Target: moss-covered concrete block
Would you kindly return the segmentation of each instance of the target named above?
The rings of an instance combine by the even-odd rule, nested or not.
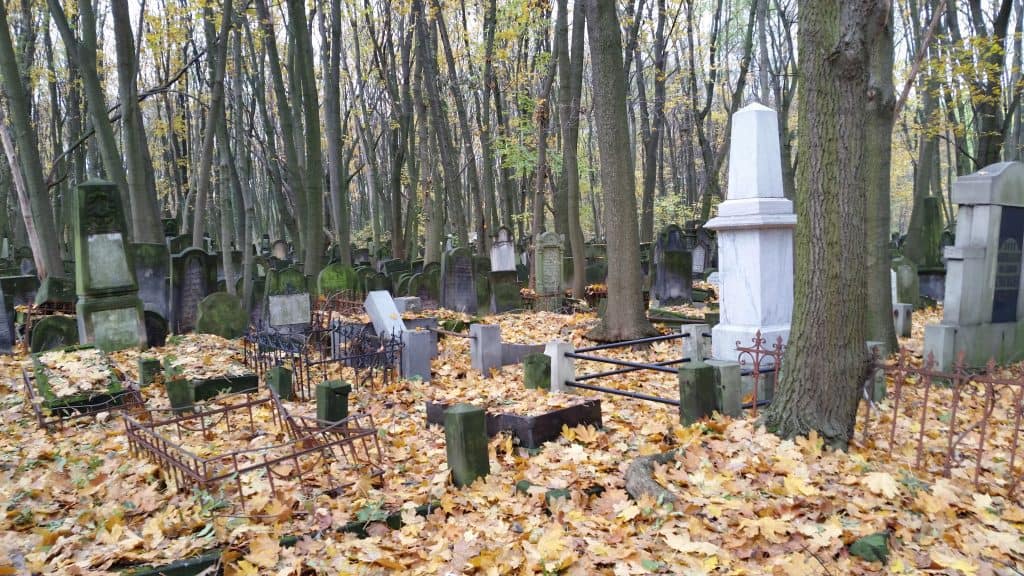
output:
[[[476,479],[489,474],[488,439],[484,409],[466,404],[459,404],[445,411],[445,434],[448,465],[455,485],[461,487],[472,484]]]

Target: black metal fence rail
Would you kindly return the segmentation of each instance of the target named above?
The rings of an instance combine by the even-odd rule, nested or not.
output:
[[[679,407],[680,403],[678,400],[666,398],[635,392],[586,384],[576,381],[573,382],[567,381],[565,386],[616,395],[670,405]]]
[[[582,348],[575,351],[577,353],[584,353],[611,349],[627,347],[636,345],[676,339],[681,339],[689,336],[690,334],[676,333],[658,336],[633,340],[610,343]]]

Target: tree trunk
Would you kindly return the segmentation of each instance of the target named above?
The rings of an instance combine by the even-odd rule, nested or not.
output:
[[[448,201],[453,226],[459,246],[469,246],[469,241],[463,202],[462,187],[457,162],[457,151],[454,144],[449,123],[445,113],[438,83],[439,73],[435,56],[435,51],[422,0],[414,0],[412,10],[416,20],[416,27],[418,56],[422,61],[424,76],[423,81],[427,97],[433,135],[437,142],[444,182],[444,188]]]
[[[867,106],[865,160],[864,166],[867,200],[867,266],[868,340],[885,343],[890,351],[897,351],[898,345],[892,315],[891,264],[889,241],[891,214],[890,200],[891,191],[892,132],[896,99],[893,83],[894,56],[893,51],[893,0],[876,0],[876,13],[884,15],[884,22],[873,23],[879,27],[869,53],[869,80]]]
[[[10,119],[0,119],[0,124],[5,124],[9,120],[13,138],[5,139],[4,148],[14,176],[16,169],[22,171],[23,194],[19,194],[21,214],[28,236],[39,278],[43,279],[47,277],[64,278],[65,274],[60,255],[59,242],[54,225],[47,189],[43,179],[43,173],[36,132],[29,109],[30,97],[21,77],[9,27],[6,6],[0,1],[0,72],[11,115]],[[17,155],[13,149],[13,145],[17,145]]]
[[[567,198],[567,220],[571,253],[573,260],[573,297],[579,299],[584,295],[586,280],[585,242],[580,220],[580,191],[578,157],[579,125],[584,45],[585,8],[583,0],[576,0],[574,7],[572,44],[570,53],[568,33],[568,0],[558,0],[558,25],[556,36],[558,47],[559,89],[559,103],[563,149],[562,172]]]
[[[621,151],[628,148],[629,132],[626,117],[626,80],[623,67],[620,29],[614,0],[587,0],[587,25],[593,74],[594,124],[598,137],[601,171],[601,182],[605,199],[605,227],[608,239],[608,261],[616,263],[608,269],[608,308],[600,324],[588,335],[594,339],[604,341],[625,340],[643,337],[656,332],[646,317],[642,292],[634,176],[632,159]]]
[[[128,192],[131,202],[131,223],[134,241],[142,243],[163,243],[163,232],[159,216],[155,186],[151,186],[153,167],[147,152],[148,140],[139,110],[137,87],[137,55],[127,0],[111,0],[116,45],[118,89],[127,170]]]
[[[850,249],[866,242],[865,218],[867,205],[864,175],[869,56],[874,39],[871,24],[882,17],[875,0],[800,0],[799,65],[803,88],[799,104],[799,165],[797,171],[796,204],[797,208],[794,309],[791,333],[783,364],[782,380],[764,419],[768,429],[786,438],[805,435],[814,430],[831,446],[845,448],[851,440],[862,386],[868,372],[866,342],[866,260],[862,251]]]
[[[69,25],[63,8],[57,0],[48,0],[49,10],[68,50],[81,72],[87,107],[96,135],[99,150],[107,177],[117,185],[125,212],[131,214],[131,202],[124,168],[112,126],[108,116],[102,84],[99,77],[96,59],[97,48],[96,31],[97,19],[93,11],[91,0],[78,0],[79,22],[82,36],[81,40],[76,39]]]
[[[203,247],[208,198],[211,187],[211,177],[215,136],[217,132],[217,126],[223,116],[224,96],[224,81],[228,39],[233,13],[232,0],[223,0],[221,13],[223,17],[222,29],[217,37],[216,45],[208,54],[211,59],[211,99],[199,159],[200,164],[196,190],[194,220],[192,232],[192,246]],[[206,18],[212,22],[213,15],[212,10],[207,9]]]

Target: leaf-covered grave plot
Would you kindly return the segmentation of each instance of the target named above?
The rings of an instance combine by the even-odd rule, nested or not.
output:
[[[880,442],[855,443],[848,453],[831,451],[817,437],[781,440],[748,419],[713,419],[682,428],[675,408],[603,394],[604,428],[567,428],[560,439],[530,452],[503,434],[489,440],[490,475],[461,490],[449,481],[443,430],[425,426],[424,402],[444,394],[483,404],[508,396],[526,411],[563,399],[543,390],[523,391],[519,369],[509,366],[489,380],[472,375],[465,339],[443,338],[433,383],[394,381],[375,389],[354,387],[349,409],[373,415],[386,457],[382,484],[361,478],[344,498],[276,499],[269,493],[255,494],[247,517],[221,517],[223,503],[213,494],[167,491],[154,464],[129,457],[121,423],[102,419],[48,435],[35,428],[13,381],[24,360],[0,358],[0,503],[0,567],[16,573],[108,573],[119,566],[166,563],[220,547],[226,574],[532,574],[919,574],[1012,575],[1024,564],[1024,513],[1018,495],[977,493],[968,478],[914,473],[913,451],[894,450],[891,460]],[[505,342],[535,343],[560,338],[580,346],[595,317],[525,314],[486,318],[501,325]],[[671,452],[675,455],[652,469],[652,480],[676,498],[670,505],[648,496],[635,500],[625,490],[624,472],[636,457]],[[602,380],[603,385],[671,396],[672,375],[639,373]],[[679,355],[675,342],[634,350],[616,350],[614,357],[649,361]],[[920,430],[914,419],[882,402],[876,409],[911,435]],[[368,537],[334,531],[350,522],[365,523]],[[284,403],[292,414],[311,413],[313,403]],[[401,517],[403,526],[393,530],[381,522],[391,512]],[[440,505],[424,517],[415,514],[415,507],[434,502]],[[126,371],[136,359],[117,356],[114,363]],[[278,544],[283,535],[301,536],[292,547]],[[599,369],[581,362],[576,373]],[[172,343],[162,352],[182,356]],[[216,344],[239,352],[239,343]]]
[[[36,384],[41,395],[48,400],[76,398],[87,398],[92,395],[119,391],[121,383],[119,372],[111,363],[106,354],[97,348],[87,347],[74,347],[37,354],[33,359],[33,368]]]

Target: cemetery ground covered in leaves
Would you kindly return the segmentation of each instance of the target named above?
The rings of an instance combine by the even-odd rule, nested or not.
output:
[[[425,402],[467,402],[517,414],[533,414],[576,403],[582,398],[523,388],[521,368],[513,365],[489,380],[470,369],[467,341],[446,337],[433,364],[434,382],[392,381],[353,389],[350,410],[373,414],[385,455],[383,480],[360,476],[342,496],[305,499],[296,485],[251,498],[244,516],[214,494],[168,491],[156,464],[130,456],[120,414],[110,414],[50,434],[39,429],[22,392],[21,371],[30,361],[24,356],[0,358],[0,573],[101,574],[144,565],[158,566],[218,549],[224,574],[502,574],[506,573],[621,574],[1019,574],[1024,562],[1024,514],[1020,494],[975,493],[967,469],[955,469],[949,479],[912,471],[915,452],[908,444],[896,446],[890,460],[883,436],[856,443],[848,453],[828,451],[816,437],[784,441],[758,427],[756,419],[716,418],[683,428],[674,407],[602,395],[604,428],[576,427],[536,451],[519,448],[510,436],[498,435],[490,441],[490,475],[465,488],[453,487],[447,470],[443,429],[426,425]],[[561,337],[580,345],[595,316],[537,313],[487,318],[501,324],[505,341],[537,343]],[[218,373],[241,360],[241,344],[206,335],[177,338],[147,355],[168,356],[189,371]],[[624,487],[624,471],[637,457],[672,452],[666,464],[654,466],[653,479],[667,491],[659,498],[631,499]],[[670,374],[634,373],[601,383],[673,398],[677,384]],[[645,349],[620,351],[619,358],[646,361],[673,356],[677,344],[657,343]],[[110,357],[131,380],[138,352],[125,350]],[[914,336],[901,344],[920,350],[921,325],[935,320],[939,312],[918,313]],[[1009,475],[1004,463],[993,461],[983,471],[995,488]],[[896,418],[901,437],[916,435],[921,424],[901,415]],[[148,405],[167,404],[160,385],[142,390]],[[214,435],[196,449],[216,450],[233,439]],[[892,409],[882,402],[880,423],[892,426]],[[996,427],[1013,425],[1009,415],[996,414]],[[289,402],[286,409],[300,413],[311,407]],[[338,531],[355,523],[361,531]],[[385,523],[389,513],[401,522]]]

